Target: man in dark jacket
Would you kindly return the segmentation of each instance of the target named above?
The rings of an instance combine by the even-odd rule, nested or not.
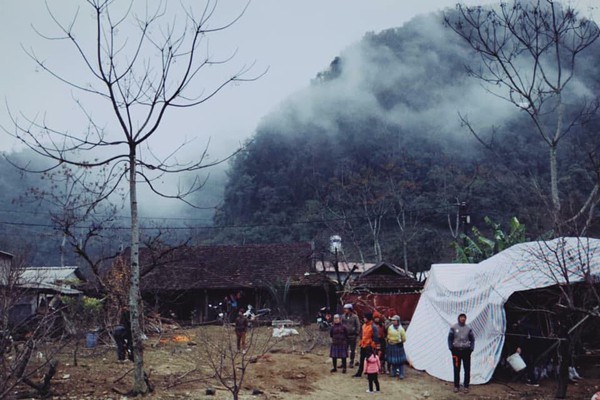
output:
[[[120,323],[115,328],[113,334],[117,347],[117,351],[118,361],[125,361],[125,354],[127,353],[129,360],[133,361],[133,343],[131,326],[130,313],[126,305],[121,308]]]
[[[354,366],[355,355],[356,349],[357,339],[360,333],[361,325],[358,315],[354,312],[352,304],[344,304],[344,313],[342,317],[342,324],[346,327],[348,334],[348,348],[350,357],[349,368],[353,368]]]
[[[453,325],[450,329],[448,337],[448,347],[452,354],[454,374],[454,392],[458,392],[460,388],[460,376],[461,362],[464,364],[464,389],[465,393],[469,391],[470,377],[471,355],[474,349],[475,341],[474,335],[472,330],[466,323],[467,316],[463,313],[458,316],[458,323]]]
[[[240,351],[246,352],[246,335],[248,330],[249,324],[249,319],[244,315],[244,311],[241,307],[238,311],[238,315],[235,321],[235,330],[236,336],[237,350]]]

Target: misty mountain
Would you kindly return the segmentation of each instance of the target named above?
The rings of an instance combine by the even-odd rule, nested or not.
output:
[[[92,227],[103,228],[95,232],[87,248],[92,259],[115,254],[121,249],[128,247],[130,242],[129,221],[126,192],[122,191],[85,216],[82,210],[67,209],[61,206],[70,200],[71,206],[78,202],[84,205],[84,197],[80,197],[81,187],[75,186],[67,188],[64,171],[58,170],[51,173],[30,173],[20,170],[17,166],[40,171],[49,166],[48,162],[30,150],[6,153],[0,160],[0,250],[20,255],[33,265],[77,265],[85,267],[85,262],[79,258],[69,244],[69,240],[83,242]],[[175,245],[193,240],[201,240],[212,233],[210,229],[215,206],[221,201],[224,182],[224,173],[221,168],[212,168],[210,177],[202,176],[197,177],[206,184],[191,199],[199,208],[188,207],[184,202],[171,199],[162,199],[144,187],[140,187],[140,214],[141,240],[145,243],[158,240],[164,243]],[[65,240],[62,229],[61,217],[69,215],[75,237]],[[176,176],[165,184],[190,186],[196,176]],[[95,177],[91,174],[90,181]]]
[[[473,225],[484,229],[483,217],[488,216],[497,222],[506,223],[510,217],[517,216],[533,238],[546,234],[551,227],[548,191],[549,173],[547,151],[541,138],[531,133],[533,128],[526,114],[515,105],[489,93],[489,88],[467,73],[482,67],[475,51],[444,25],[442,13],[417,17],[401,27],[365,35],[361,41],[334,55],[328,68],[317,73],[306,89],[294,94],[263,119],[241,153],[232,159],[225,178],[221,170],[211,170],[206,187],[188,200],[202,208],[196,210],[176,201],[167,201],[140,189],[142,234],[145,239],[156,238],[162,242],[243,243],[284,242],[314,240],[318,251],[324,248],[331,233],[343,236],[344,256],[352,261],[375,261],[380,257],[413,270],[427,269],[431,263],[452,260],[451,244],[463,228],[457,225],[458,204],[465,201]],[[0,196],[3,205],[0,217],[0,251],[29,250],[34,264],[60,264],[62,235],[48,213],[60,214],[61,209],[31,195],[33,188],[43,192],[54,192],[53,183],[37,175],[24,174],[0,159]],[[578,209],[595,183],[594,149],[599,147],[597,116],[573,127],[559,150],[560,182],[566,214]],[[600,41],[579,54],[579,70],[567,94],[567,113],[576,114],[584,103],[592,104],[600,88],[600,74],[597,67]],[[129,243],[127,209],[118,203],[119,214],[109,223],[94,251],[113,253]],[[484,148],[460,121],[459,113],[467,118],[491,149]],[[170,188],[188,183],[197,176],[178,176],[163,183]],[[28,151],[8,156],[26,162],[36,159]],[[71,250],[62,253],[66,263],[80,263]],[[93,219],[80,223],[82,232],[94,223]],[[596,235],[600,229],[597,222],[587,234]],[[101,221],[104,215],[94,215],[95,221]],[[214,213],[214,226],[209,226]]]
[[[252,242],[315,240],[324,247],[329,234],[342,234],[348,258],[371,260],[381,256],[400,265],[405,254],[410,268],[420,270],[435,262],[449,261],[452,257],[451,243],[455,238],[457,202],[466,202],[474,225],[483,228],[483,217],[488,216],[498,222],[505,222],[514,215],[527,225],[530,237],[542,236],[551,226],[548,216],[548,197],[543,193],[549,179],[548,157],[541,138],[531,134],[533,127],[528,117],[513,104],[490,93],[487,87],[467,73],[481,68],[481,60],[471,47],[444,25],[442,12],[415,18],[401,27],[369,34],[334,58],[328,69],[318,73],[308,88],[291,96],[261,122],[245,151],[232,161],[223,204],[215,216],[215,223],[224,228],[217,241]],[[574,127],[559,154],[561,188],[571,211],[581,205],[595,182],[588,152],[598,146],[599,119],[595,117]],[[600,42],[581,52],[581,66],[570,91],[567,112],[575,113],[599,91],[600,75],[595,62],[600,55]],[[459,113],[467,118],[491,149],[483,147],[460,121]],[[380,248],[372,242],[376,234]]]
[[[58,263],[60,258],[58,247],[60,243],[60,234],[51,226],[48,214],[38,198],[32,195],[32,190],[50,185],[39,176],[25,173],[16,168],[6,158],[0,157],[0,250],[22,255],[27,259],[36,260],[42,265],[48,265],[43,261],[45,256],[55,253],[56,257],[49,258]],[[42,167],[41,160],[28,152],[24,151],[12,153],[9,159],[13,163],[27,165],[32,168]]]

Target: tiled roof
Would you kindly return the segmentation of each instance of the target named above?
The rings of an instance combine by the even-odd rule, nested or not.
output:
[[[304,275],[310,272],[312,249],[309,243],[296,243],[292,244],[270,244],[206,246],[186,247],[174,250],[160,260],[155,268],[141,278],[142,290],[175,290],[264,287],[270,284],[284,284],[289,277],[291,286],[314,286],[319,284],[311,274]],[[152,255],[149,249],[140,249],[140,264],[142,272],[152,267]]]
[[[350,283],[353,289],[361,289],[375,290],[412,291],[422,289],[423,284],[419,282],[412,276],[396,266],[392,264],[381,262],[374,267],[366,271]]]

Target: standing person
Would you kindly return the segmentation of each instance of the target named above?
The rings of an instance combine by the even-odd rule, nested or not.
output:
[[[376,351],[370,347],[366,349],[366,355],[363,367],[368,379],[368,387],[367,393],[373,393],[373,384],[375,384],[375,392],[380,392],[380,387],[378,379],[378,373],[381,368],[381,363]]]
[[[333,318],[333,324],[330,329],[330,335],[332,339],[330,350],[330,356],[332,359],[333,367],[331,372],[337,372],[337,359],[341,357],[342,363],[342,373],[346,373],[346,366],[348,346],[348,332],[346,327],[342,323],[341,317],[339,314],[335,314]]]
[[[116,326],[113,332],[113,336],[117,346],[117,355],[118,361],[125,361],[125,354],[127,353],[129,360],[133,361],[133,345],[130,314],[127,306],[122,306],[121,309],[120,320],[119,325]]]
[[[464,391],[466,394],[469,390],[470,378],[471,354],[474,350],[475,338],[472,330],[466,323],[467,318],[466,314],[462,313],[458,317],[458,323],[453,325],[450,330],[448,337],[448,346],[452,354],[454,373],[454,392],[458,392],[460,389],[460,375],[461,361],[464,366]]]
[[[542,336],[541,331],[538,326],[530,321],[529,318],[525,317],[517,322],[514,326],[514,330],[516,334],[516,345],[515,352],[520,354],[526,365],[526,373],[527,379],[526,384],[530,386],[539,387],[539,374],[536,373],[536,365],[535,363],[539,355],[539,347],[538,343],[541,336]]]
[[[348,343],[349,353],[350,357],[349,368],[353,368],[354,364],[357,339],[360,333],[361,325],[358,315],[354,312],[352,304],[344,304],[344,313],[342,317],[342,324],[346,327],[348,335]]]
[[[238,311],[238,315],[235,321],[235,328],[237,348],[238,351],[242,350],[245,355],[246,349],[245,351],[246,341],[246,336],[249,324],[248,318],[244,315],[244,311],[241,307]]]
[[[400,324],[400,318],[397,314],[391,318],[392,324],[388,327],[386,339],[387,343],[386,352],[387,361],[391,368],[391,377],[398,376],[399,379],[404,379],[404,364],[406,361],[406,356],[404,348],[404,342],[406,342],[406,332]]]
[[[364,369],[364,362],[367,356],[367,351],[372,352],[375,348],[375,343],[374,339],[378,336],[377,326],[373,322],[373,313],[365,313],[364,318],[364,323],[361,329],[360,352],[360,358],[357,373],[352,377],[361,377]]]
[[[381,368],[380,373],[386,374],[385,358],[386,348],[386,325],[385,318],[382,314],[377,311],[373,312],[373,321],[377,328],[377,337],[374,338],[377,354],[380,360],[381,364]]]

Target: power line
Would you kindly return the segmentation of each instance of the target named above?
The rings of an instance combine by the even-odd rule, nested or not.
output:
[[[154,230],[158,229],[179,230],[212,230],[235,229],[243,229],[265,227],[276,227],[300,225],[322,224],[330,222],[353,221],[364,219],[364,216],[354,216],[352,217],[344,217],[321,219],[298,221],[291,221],[283,223],[266,223],[256,224],[234,225],[225,225],[217,226],[213,225],[195,226],[164,226],[148,227],[140,226],[139,230]],[[51,228],[54,230],[60,230],[60,228],[52,224],[19,222],[4,221],[0,221],[0,224],[6,225],[30,227]],[[457,205],[453,204],[440,206],[430,207],[424,207],[407,210],[405,211],[409,213],[413,213],[421,211],[446,210]],[[131,226],[110,226],[103,229],[106,230],[129,230]],[[205,219],[177,218],[179,220],[207,220]],[[74,226],[73,229],[86,229],[88,226]],[[156,220],[168,220],[173,218],[166,217],[164,218],[156,218]]]
[[[150,216],[138,216],[139,219],[148,220],[178,220],[187,221],[191,220],[196,221],[207,221],[207,218],[180,217]],[[12,214],[21,215],[25,214],[43,217],[49,210],[43,211],[45,212],[22,210],[6,210],[0,209],[0,213]],[[131,219],[131,217],[127,215],[116,215],[114,219]]]

